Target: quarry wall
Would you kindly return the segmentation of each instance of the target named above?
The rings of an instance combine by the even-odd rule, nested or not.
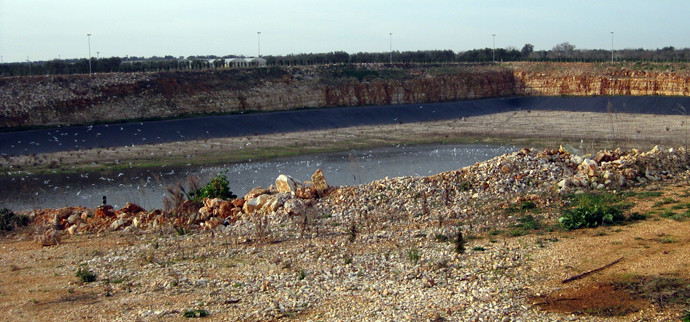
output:
[[[284,110],[304,108],[424,103],[511,96],[603,96],[612,95],[655,96],[689,96],[690,74],[686,70],[686,64],[636,66],[576,63],[511,63],[490,65],[396,65],[392,66],[372,65],[238,69],[183,72],[128,73],[0,78],[0,127],[5,128],[45,126],[56,126],[217,113]]]

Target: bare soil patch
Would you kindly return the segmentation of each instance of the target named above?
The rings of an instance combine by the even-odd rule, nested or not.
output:
[[[535,287],[533,304],[545,310],[562,313],[638,319],[654,311],[660,318],[671,312],[682,312],[690,306],[688,299],[690,287],[690,238],[687,233],[690,229],[690,222],[661,217],[659,213],[673,206],[690,202],[688,195],[690,188],[686,182],[681,184],[653,186],[640,190],[628,200],[636,204],[630,211],[649,215],[647,220],[624,226],[600,227],[556,234],[558,241],[545,254],[536,254],[537,267],[543,267],[539,274],[543,276],[543,285]],[[565,279],[606,265],[622,257],[621,261],[602,270],[570,283],[562,283]],[[674,203],[664,204],[669,198],[675,199]]]

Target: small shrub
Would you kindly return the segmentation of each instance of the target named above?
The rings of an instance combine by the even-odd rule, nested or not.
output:
[[[461,231],[458,231],[455,241],[455,249],[456,253],[461,254],[465,253],[465,246],[466,242],[462,235]]]
[[[354,242],[356,239],[358,232],[357,225],[356,227],[355,223],[351,223],[351,224],[348,229],[348,235],[349,235],[348,239],[350,243]]]
[[[479,246],[475,246],[474,248],[473,246],[473,251],[484,251],[487,250],[483,247]]]
[[[227,176],[227,170],[223,170],[205,186],[201,188],[192,191],[187,194],[187,199],[194,202],[200,202],[207,198],[211,198],[230,199],[238,197],[233,194],[229,187],[229,182]]]
[[[198,318],[205,317],[209,316],[209,312],[207,310],[201,309],[195,309],[191,310],[184,310],[183,315],[186,318]]]
[[[629,216],[628,220],[631,221],[639,221],[647,219],[647,216],[643,214],[637,213],[639,212],[635,212]]]
[[[13,230],[19,227],[26,226],[31,222],[28,216],[21,215],[17,215],[7,208],[2,208],[4,209],[0,209],[0,232],[8,232]]]
[[[306,272],[304,270],[300,270],[298,274],[298,279],[300,280],[304,280],[306,277]]]
[[[83,266],[79,268],[75,274],[75,276],[79,278],[80,281],[84,283],[88,283],[96,281],[97,277],[97,275],[91,271],[85,266]]]
[[[617,203],[619,198],[617,196],[607,193],[600,194],[594,193],[585,193],[571,196],[571,202],[574,206],[572,208],[563,210],[562,215],[558,220],[564,228],[570,230],[582,228],[590,228],[602,225],[608,225],[617,224],[623,222],[625,218],[622,213],[622,206]]]

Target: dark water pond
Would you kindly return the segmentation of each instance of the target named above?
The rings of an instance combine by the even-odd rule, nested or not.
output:
[[[148,209],[161,208],[166,186],[187,181],[188,176],[197,176],[203,184],[227,168],[232,192],[240,196],[256,186],[269,187],[279,174],[287,174],[301,181],[309,180],[316,169],[322,169],[330,185],[354,185],[369,182],[386,177],[411,176],[423,176],[461,168],[506,153],[516,151],[514,146],[457,145],[405,146],[401,146],[316,155],[301,156],[254,162],[246,162],[217,167],[139,169],[102,173],[90,173],[63,175],[44,175],[0,176],[0,206],[16,210],[78,206],[95,207],[101,204],[102,196],[107,196],[108,203],[117,208],[124,206],[127,201],[136,203]]]

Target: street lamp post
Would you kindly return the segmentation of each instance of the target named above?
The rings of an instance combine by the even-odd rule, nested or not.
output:
[[[613,40],[614,32],[610,32],[611,34],[611,61],[613,64],[614,60],[614,53]]]
[[[392,33],[389,33],[389,63],[392,64]]]
[[[91,34],[89,33],[87,34],[88,44],[88,56],[89,70],[89,74],[92,74],[91,60],[90,43],[90,38]]]
[[[100,53],[101,52],[97,51],[97,59],[100,59]]]
[[[261,57],[260,52],[260,38],[261,32],[257,32],[258,42],[258,57]]]
[[[496,34],[492,34],[493,43],[492,52],[492,60],[493,62],[497,61],[495,59],[495,38]]]

